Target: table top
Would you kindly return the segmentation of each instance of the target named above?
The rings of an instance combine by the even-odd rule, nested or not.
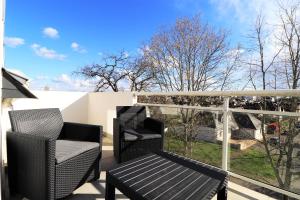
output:
[[[147,155],[127,162],[117,166],[107,172],[108,176],[107,178],[115,182],[124,189],[132,191],[142,199],[152,199],[150,200],[163,199],[171,200],[176,199],[211,199],[218,191],[223,186],[225,180],[227,178],[218,178],[218,176],[214,176],[214,171],[210,170],[211,167],[207,167],[205,164],[197,168],[197,163],[191,167],[183,163],[177,162],[178,160],[158,154],[149,154]]]

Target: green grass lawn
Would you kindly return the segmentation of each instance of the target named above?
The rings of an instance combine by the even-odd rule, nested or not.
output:
[[[251,148],[241,151],[242,150],[232,149],[230,151],[230,171],[254,179],[271,184],[276,185],[277,181],[272,168],[271,167],[268,160],[265,156],[264,149],[255,147]],[[185,155],[184,142],[178,139],[167,137],[165,141],[165,149],[176,153],[182,155],[184,155],[193,159],[209,164],[219,167],[221,167],[222,161],[222,145],[214,143],[206,142],[192,142],[192,155]]]

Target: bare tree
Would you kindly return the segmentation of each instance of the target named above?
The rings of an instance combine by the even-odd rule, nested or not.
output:
[[[178,19],[174,25],[170,27],[164,27],[153,36],[149,44],[144,46],[143,53],[146,59],[152,64],[151,69],[154,76],[154,81],[162,91],[197,91],[212,90],[218,88],[224,89],[228,86],[232,79],[230,77],[232,74],[236,61],[234,61],[229,64],[228,59],[232,58],[232,49],[230,49],[227,40],[228,33],[223,30],[217,30],[207,24],[202,23],[199,16],[189,18],[184,18]],[[196,131],[197,115],[202,114],[197,111],[192,109],[181,109],[180,112],[184,131],[185,154],[191,154],[192,150],[192,141]],[[198,102],[193,98],[183,101],[189,105],[194,105]]]
[[[277,74],[284,75],[287,87],[291,89],[296,89],[299,87],[300,69],[299,61],[300,57],[300,35],[299,18],[297,18],[297,13],[299,12],[299,8],[298,4],[290,5],[284,5],[283,1],[278,3],[280,11],[280,22],[276,26],[279,36],[277,34],[276,41],[272,44],[277,47],[277,48],[273,55],[266,56],[266,38],[269,36],[264,28],[265,25],[263,16],[259,15],[256,20],[254,36],[252,38],[255,42],[255,50],[257,57],[249,62],[250,69],[249,82],[253,83],[254,88],[258,87],[254,81],[261,82],[261,86],[264,91],[267,88],[268,76],[274,77],[274,82],[275,88],[277,88]],[[293,173],[293,162],[295,161],[293,155],[295,138],[300,134],[300,130],[296,127],[299,120],[295,117],[289,117],[288,121],[287,136],[282,136],[280,132],[278,136],[280,142],[275,146],[270,144],[268,140],[270,138],[266,135],[265,126],[268,116],[264,115],[261,117],[262,125],[261,130],[263,138],[262,143],[266,152],[267,158],[272,168],[280,188],[290,190]],[[299,98],[293,96],[290,100],[289,111],[296,112]],[[261,109],[267,110],[267,102],[265,97],[263,100]],[[278,115],[277,122],[281,127],[282,121]],[[284,196],[284,199],[288,199],[288,196]]]
[[[154,64],[152,69],[155,76],[155,79],[161,90],[168,91],[201,91],[211,89],[223,81],[219,79],[223,75],[224,67],[224,61],[228,58],[229,46],[227,42],[227,32],[223,30],[216,30],[207,24],[201,23],[199,15],[194,17],[178,19],[175,25],[168,28],[164,28],[152,37],[150,44],[145,46],[143,49],[144,55]]]
[[[287,87],[291,89],[296,89],[299,87],[300,73],[300,62],[299,64],[300,58],[300,22],[298,17],[300,9],[299,4],[295,4],[290,6],[291,7],[286,7],[282,1],[279,5],[281,11],[280,18],[281,20],[280,27],[282,31],[281,37],[279,37],[279,41],[284,49],[283,54],[284,73],[286,78]]]
[[[153,77],[154,77],[150,67],[153,63],[149,63],[143,56],[136,58],[132,61],[131,62],[126,70],[127,70],[127,77],[129,81],[130,89],[132,91],[138,91],[136,92],[144,91],[148,91],[152,88],[153,84]]]
[[[127,72],[123,69],[127,66],[128,62],[128,58],[127,54],[123,51],[118,55],[110,55],[103,58],[103,64],[97,64],[87,65],[82,68],[77,72],[76,73],[84,76],[87,78],[94,79],[96,82],[95,91],[103,91],[109,89],[117,93],[120,89],[120,82],[127,76]]]
[[[260,87],[264,90],[266,89],[268,81],[267,79],[270,71],[275,65],[276,61],[277,61],[282,50],[282,47],[274,51],[276,52],[271,52],[267,48],[268,43],[267,40],[270,40],[271,35],[268,32],[265,27],[266,25],[265,20],[261,13],[257,17],[254,27],[253,33],[249,36],[251,44],[253,42],[253,47],[249,49],[247,56],[252,55],[250,60],[243,62],[249,66],[249,80],[247,84],[251,83],[254,89]],[[257,82],[261,83],[259,86]]]
[[[254,48],[249,53],[254,54],[252,60],[246,64],[248,64],[250,69],[249,72],[249,79],[255,90],[258,86],[256,84],[255,79],[261,79],[260,83],[263,90],[266,90],[267,80],[267,75],[270,69],[270,68],[274,67],[274,63],[281,51],[281,47],[272,57],[267,58],[265,53],[266,49],[266,40],[269,36],[264,28],[265,24],[264,19],[260,13],[256,20],[254,28],[254,34],[250,38],[254,44]],[[282,182],[279,174],[279,170],[277,169],[273,160],[273,157],[268,140],[265,129],[266,119],[267,116],[263,115],[261,119],[261,132],[263,140],[262,143],[266,152],[267,157],[273,170],[276,177],[280,185],[281,181]],[[266,101],[265,97],[261,100],[263,101],[261,109],[266,110],[267,108]]]
[[[117,93],[123,87],[128,87],[130,91],[145,91],[150,90],[151,86],[152,86],[153,74],[150,67],[151,63],[150,63],[142,56],[135,56],[129,57],[123,50],[118,54],[110,55],[103,58],[101,64],[97,64],[87,65],[81,68],[76,74],[82,75],[87,78],[95,80],[96,84],[95,91],[100,91],[111,90]],[[121,88],[121,82],[123,85]]]
[[[220,83],[221,84],[217,85],[217,89],[218,87],[221,91],[226,90],[231,88],[233,84],[235,84],[241,79],[239,78],[234,77],[234,73],[239,69],[241,60],[241,55],[243,51],[240,46],[239,44],[236,49],[229,51],[227,57],[224,61],[224,66],[222,72],[221,70],[221,75],[219,79]]]
[[[285,74],[287,86],[291,89],[295,89],[299,88],[300,72],[300,27],[299,15],[300,9],[298,2],[288,5],[283,1],[278,3],[280,10],[280,20],[281,18],[280,26],[282,33],[278,39],[281,44],[283,49],[282,60],[284,67],[283,73]],[[293,173],[292,166],[295,161],[293,156],[295,139],[300,134],[300,130],[297,126],[298,120],[297,118],[290,118],[288,122],[289,132],[286,138],[286,142],[282,145],[283,153],[279,157],[277,161],[277,168],[285,166],[284,176],[280,178],[281,180],[280,186],[286,189],[290,189]],[[295,112],[297,111],[297,107],[300,100],[296,97],[292,97],[291,100],[290,111]]]

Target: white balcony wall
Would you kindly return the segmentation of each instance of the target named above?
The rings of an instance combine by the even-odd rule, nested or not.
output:
[[[32,91],[39,99],[18,99],[14,100],[12,104],[14,110],[28,109],[49,108],[58,108],[61,110],[64,121],[84,123],[88,122],[88,93],[84,92],[78,92],[56,91]]]
[[[92,124],[98,124],[103,126],[103,130],[106,135],[110,137],[112,136],[113,132],[113,120],[116,116],[116,106],[130,106],[136,103],[136,98],[135,98],[133,93],[131,92],[104,92],[102,93],[89,93],[88,96],[89,96],[88,101],[89,101],[88,106],[88,122]]]

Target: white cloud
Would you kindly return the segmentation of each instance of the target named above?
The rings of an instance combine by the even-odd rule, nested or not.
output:
[[[25,42],[23,38],[15,37],[5,37],[4,40],[4,44],[7,46],[15,48],[15,47],[25,44]]]
[[[95,87],[95,83],[94,85],[93,81],[84,79],[77,78],[73,78],[66,74],[62,74],[52,79],[54,84],[49,87],[54,88],[57,90],[62,90],[79,91],[93,91]]]
[[[51,88],[50,86],[51,81],[49,80],[51,80],[49,76],[43,75],[39,75],[29,80],[29,84],[28,84],[30,89],[35,90],[44,90],[47,86],[47,88]]]
[[[43,29],[43,32],[44,36],[55,39],[55,38],[59,38],[59,32],[57,31],[58,30],[52,27],[47,27]]]
[[[37,56],[38,56],[49,59],[60,60],[64,60],[66,57],[66,55],[57,53],[55,50],[49,49],[45,47],[41,46],[38,44],[35,43],[31,45],[31,47]]]
[[[86,49],[81,46],[76,42],[72,42],[71,45],[71,49],[72,47],[73,51],[80,53],[85,53],[88,51]]]
[[[54,79],[55,80],[59,82],[70,83],[71,83],[71,78],[66,74],[61,74],[60,76]]]
[[[103,53],[102,52],[98,52],[99,57],[100,56],[103,56]]]
[[[276,22],[278,20],[277,11],[278,11],[277,7],[277,3],[276,1],[264,0],[253,0],[249,1],[241,0],[210,0],[211,4],[213,4],[218,10],[219,15],[222,17],[227,17],[232,19],[232,15],[233,16],[242,23],[246,23],[246,25],[250,25],[254,23],[256,19],[256,17],[261,11],[263,14],[266,18],[266,22]]]
[[[79,48],[79,44],[75,42],[71,43],[71,48],[74,49],[74,50]]]
[[[18,69],[12,68],[8,68],[7,70],[15,74],[23,77],[28,79],[28,77],[25,73]]]
[[[255,33],[251,31],[253,31],[255,26],[256,20],[258,15],[261,14],[264,20],[263,34],[266,35],[264,48],[266,53],[265,55],[267,59],[271,59],[274,54],[278,51],[278,36],[280,36],[280,29],[278,28],[278,24],[281,20],[279,15],[280,13],[277,1],[263,0],[253,0],[249,1],[239,0],[210,0],[211,4],[215,6],[219,12],[219,16],[222,20],[226,19],[231,20],[234,18],[233,22],[236,28],[231,31],[233,32],[238,29],[246,38],[246,35],[252,35]],[[285,1],[291,3],[293,0],[289,1]],[[246,42],[246,47],[248,44]]]
[[[36,80],[45,80],[49,79],[49,77],[45,75],[38,75],[37,77],[36,75]]]
[[[29,84],[29,88],[35,90],[45,90],[47,87],[47,90],[64,91],[76,91],[89,92],[94,91],[95,85],[93,81],[69,76],[68,74],[61,74],[59,75],[54,77],[50,77],[46,75],[40,75],[31,80]]]

